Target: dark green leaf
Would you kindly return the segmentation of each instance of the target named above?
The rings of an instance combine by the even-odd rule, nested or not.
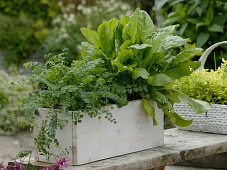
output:
[[[214,24],[208,27],[209,32],[210,31],[217,32],[223,32],[224,30],[223,29],[223,25]]]
[[[210,25],[210,24],[212,21],[214,16],[213,13],[213,7],[211,6],[210,5],[206,13],[205,20],[206,25]]]
[[[210,35],[208,34],[210,33],[203,32],[199,34],[196,41],[196,46],[200,48],[201,47],[208,41]]]

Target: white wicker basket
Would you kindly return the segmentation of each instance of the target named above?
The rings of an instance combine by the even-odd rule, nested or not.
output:
[[[193,119],[193,124],[187,127],[178,127],[179,129],[186,130],[204,132],[216,133],[223,134],[227,134],[227,105],[217,104],[213,104],[212,103],[211,108],[208,112],[199,114],[193,112],[191,108],[188,104],[180,103],[178,103],[174,105],[174,107],[175,111],[183,118],[187,120],[189,120]]]
[[[205,132],[223,134],[227,134],[227,105],[217,104],[211,104],[211,108],[208,112],[200,114],[194,113],[189,105],[184,103],[178,103],[174,104],[174,106],[175,111],[183,118],[189,120],[193,119],[193,124],[187,127],[177,127],[178,129],[194,131]],[[203,54],[200,58],[201,64],[201,65],[196,71],[202,69],[210,52],[216,47],[222,44],[227,44],[227,41],[223,41],[215,44],[208,48]]]

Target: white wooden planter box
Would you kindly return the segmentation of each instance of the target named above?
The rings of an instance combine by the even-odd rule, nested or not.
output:
[[[57,137],[59,140],[61,147],[66,148],[71,148],[69,156],[72,160],[74,165],[78,165],[125,154],[139,151],[163,145],[164,143],[164,126],[163,121],[164,119],[162,110],[158,108],[155,102],[152,102],[155,108],[156,112],[155,114],[158,125],[153,127],[153,121],[150,115],[144,111],[143,105],[141,100],[131,101],[127,106],[120,108],[113,104],[114,109],[111,109],[114,118],[116,118],[117,124],[111,123],[102,117],[101,121],[96,118],[91,118],[85,113],[81,123],[76,126],[73,123],[73,119],[65,126],[63,130],[57,130]],[[37,153],[36,157],[38,161],[47,161],[46,157],[42,156]],[[49,110],[42,108],[38,110],[40,111],[41,116],[47,114]],[[59,151],[55,147],[51,147],[50,149],[52,153],[58,153]],[[56,162],[56,158],[53,157],[49,160],[52,162]]]

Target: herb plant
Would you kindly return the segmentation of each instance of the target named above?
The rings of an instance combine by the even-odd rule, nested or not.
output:
[[[203,100],[209,103],[214,104],[227,104],[227,60],[223,59],[223,63],[221,65],[216,71],[212,70],[208,71],[207,69],[200,70],[202,71],[193,72],[190,76],[184,77],[176,81],[175,86],[174,84],[175,89],[177,89],[183,92],[189,96],[200,100]]]
[[[72,116],[69,111],[75,111],[75,125],[81,122],[84,114],[88,114],[91,118],[95,117],[102,118],[102,115],[111,122],[117,123],[111,113],[111,110],[105,110],[103,106],[108,105],[115,104],[119,107],[127,105],[129,101],[133,100],[142,99],[145,111],[152,116],[154,125],[157,125],[154,107],[150,104],[150,100],[156,101],[158,105],[176,126],[187,126],[191,124],[192,120],[185,120],[175,113],[172,105],[177,102],[183,101],[191,105],[195,112],[200,113],[207,111],[210,106],[205,102],[190,98],[183,93],[175,89],[166,87],[166,85],[183,76],[190,75],[194,70],[200,66],[200,62],[194,62],[190,59],[203,49],[195,48],[183,51],[176,55],[171,54],[172,48],[178,48],[190,40],[173,35],[176,25],[156,30],[148,14],[144,11],[137,9],[131,17],[123,16],[119,21],[115,18],[101,24],[96,32],[86,28],[81,29],[82,33],[89,42],[83,42],[81,52],[82,60],[74,61],[69,67],[65,61],[64,53],[54,56],[49,55],[45,56],[47,62],[45,66],[32,62],[25,64],[26,68],[31,68],[33,74],[29,76],[27,80],[33,84],[35,89],[23,102],[21,107],[25,112],[26,119],[33,122],[39,114],[37,108],[44,107],[50,108],[50,112],[42,122],[38,134],[34,140],[36,149],[42,154],[49,156],[53,155],[48,150],[52,142],[59,148],[59,143],[55,136],[56,130],[58,127],[62,128]],[[62,150],[64,155],[68,150]],[[23,152],[22,155],[31,152]]]

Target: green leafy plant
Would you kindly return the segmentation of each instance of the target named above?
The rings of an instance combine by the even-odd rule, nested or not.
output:
[[[223,59],[223,63],[221,65],[216,71],[212,70],[208,71],[207,69],[202,69],[201,71],[193,72],[190,76],[184,77],[183,77],[175,82],[174,88],[179,90],[183,92],[189,96],[196,99],[203,100],[209,103],[214,104],[227,104],[227,60]]]
[[[176,25],[156,30],[148,14],[144,11],[137,9],[134,14],[129,17],[124,15],[120,20],[114,18],[107,22],[103,22],[98,28],[97,32],[86,28],[81,29],[82,33],[89,42],[83,42],[81,52],[82,60],[74,61],[69,67],[65,61],[65,53],[54,56],[46,55],[47,62],[45,66],[32,62],[25,64],[26,68],[31,68],[33,74],[26,79],[33,84],[36,89],[22,102],[21,109],[25,111],[25,117],[32,122],[39,115],[38,108],[43,107],[50,108],[50,112],[42,122],[37,136],[34,141],[35,147],[40,153],[49,156],[53,155],[48,150],[52,142],[59,148],[59,143],[55,136],[56,130],[58,127],[62,128],[72,116],[69,111],[75,111],[75,125],[81,122],[84,114],[88,114],[91,118],[96,117],[101,118],[102,115],[111,122],[117,123],[110,110],[106,110],[103,106],[115,104],[119,107],[126,106],[130,100],[142,99],[145,111],[153,117],[153,125],[157,125],[154,107],[150,104],[150,100],[156,101],[158,105],[170,119],[173,123],[179,126],[187,126],[191,124],[192,120],[185,120],[175,113],[172,105],[177,102],[183,101],[191,105],[195,112],[200,113],[207,111],[210,106],[205,102],[190,98],[183,93],[175,89],[166,87],[166,85],[183,76],[190,75],[194,70],[200,66],[200,62],[194,62],[190,59],[196,54],[202,51],[201,49],[195,48],[183,51],[176,55],[171,55],[171,49],[180,47],[189,40],[173,35]],[[63,154],[67,153],[66,149],[61,151]]]
[[[23,112],[19,111],[18,105],[21,99],[27,96],[30,91],[31,91],[31,87],[27,86],[18,86],[11,89],[7,89],[12,81],[16,82],[17,81],[21,80],[25,77],[23,76],[11,76],[6,73],[7,72],[1,71],[0,72],[0,134],[10,135],[14,134],[19,130],[29,124],[22,124],[23,118]]]
[[[180,24],[181,28],[177,30],[177,34],[184,37],[189,37],[194,43],[195,41],[197,47],[207,48],[217,42],[223,41],[227,39],[227,33],[226,35],[227,27],[227,2],[224,0],[193,0],[189,1],[185,0],[178,1],[172,0],[158,0],[157,3],[157,9],[158,16],[163,16],[162,26],[166,26],[174,24]],[[223,58],[227,59],[227,54],[226,52],[227,46],[224,45],[216,49],[215,53],[219,55],[217,59],[218,65],[220,65],[222,57]],[[213,65],[213,61],[210,57],[206,65],[206,66],[210,68],[214,68]]]

